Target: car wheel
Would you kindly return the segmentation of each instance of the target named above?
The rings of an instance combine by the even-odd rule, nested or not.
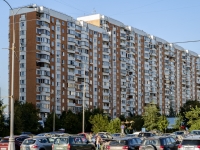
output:
[[[92,147],[91,150],[95,150],[96,149]]]
[[[40,148],[42,149],[38,149],[41,150],[46,150],[44,148]]]
[[[147,145],[145,148],[145,150],[157,150],[157,148],[155,146],[151,145]]]

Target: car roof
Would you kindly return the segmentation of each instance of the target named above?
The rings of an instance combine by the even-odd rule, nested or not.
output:
[[[27,138],[30,139],[41,139],[45,138],[49,138],[51,137],[43,136],[35,136],[32,138]]]
[[[170,136],[155,136],[146,138],[147,139],[159,139],[168,137],[172,137]]]
[[[13,137],[15,138],[22,137],[31,137],[27,135],[14,135]],[[2,137],[5,139],[11,137],[9,136],[5,136],[7,137]]]
[[[114,141],[118,140],[116,141],[120,140],[123,140],[134,139],[138,137],[118,137],[114,139]]]
[[[185,140],[200,140],[200,135],[190,135],[184,138],[182,139]]]

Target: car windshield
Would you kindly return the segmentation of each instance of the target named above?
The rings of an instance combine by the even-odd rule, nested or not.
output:
[[[56,138],[51,138],[53,137],[49,138],[48,138],[50,143],[54,143],[54,139]]]
[[[143,141],[139,138],[134,139],[136,140],[138,144],[141,144],[142,142]]]
[[[130,145],[138,144],[139,143],[135,140],[137,139],[130,139],[129,142]]]
[[[148,139],[144,141],[142,145],[159,145],[159,141],[156,139]]]
[[[112,146],[120,146],[129,145],[127,143],[129,142],[126,140],[120,140],[118,141],[111,141],[109,145]]]
[[[24,139],[23,145],[30,145],[34,144],[36,140],[32,139],[26,139],[25,141]]]
[[[177,135],[181,135],[185,133],[183,132],[176,132]]]
[[[187,139],[186,141],[186,139],[182,141],[181,145],[200,145],[200,140],[193,140]]]
[[[200,131],[192,131],[192,134],[200,135]]]
[[[54,144],[63,145],[68,144],[68,138],[56,138],[54,142]]]

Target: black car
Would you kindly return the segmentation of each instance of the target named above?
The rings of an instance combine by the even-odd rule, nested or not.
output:
[[[139,150],[178,150],[178,145],[179,145],[173,137],[168,136],[164,137],[166,136],[152,136],[154,137],[150,137],[146,139],[144,139],[141,145]]]

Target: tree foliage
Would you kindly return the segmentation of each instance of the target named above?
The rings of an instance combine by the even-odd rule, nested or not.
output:
[[[158,124],[157,122],[158,128],[159,130],[164,133],[167,128],[169,124],[169,123],[166,116],[165,115],[161,115],[158,120]]]
[[[81,116],[80,114],[75,114],[70,110],[66,112],[63,112],[60,118],[61,124],[61,128],[64,128],[65,130],[65,132],[70,133],[80,133],[82,129],[82,122],[81,118],[80,120]]]
[[[114,118],[116,119],[111,120],[108,125],[107,128],[107,132],[114,133],[120,133],[121,131],[120,127],[121,125],[121,120],[118,118]]]
[[[48,116],[45,122],[45,124],[44,131],[47,132],[52,132],[53,130],[53,124],[54,112],[53,112],[49,114],[48,115]],[[60,127],[60,120],[56,114],[55,116],[55,130],[56,130],[60,129],[61,125]]]
[[[15,134],[19,134],[23,131],[29,131],[33,133],[36,133],[38,128],[39,128],[39,124],[38,122],[39,118],[38,115],[38,111],[35,106],[31,103],[23,103],[19,101],[15,101],[14,106],[14,128]]]
[[[140,131],[144,124],[144,121],[142,116],[138,115],[132,117],[128,117],[126,120],[135,122],[132,124],[132,126],[133,130],[138,131]]]
[[[182,124],[187,127],[190,128],[190,125],[188,123],[189,119],[184,115],[193,108],[197,107],[195,106],[200,107],[200,102],[195,100],[189,100],[191,101],[187,101],[180,109],[180,114],[182,117]]]
[[[6,105],[3,105],[3,101],[1,99],[0,102],[0,130],[1,136],[5,136],[8,135],[9,131],[9,127],[7,123],[6,124],[6,120],[4,114],[4,110],[6,107]]]
[[[101,131],[101,132],[103,131],[107,131],[107,127],[109,123],[108,117],[101,114],[97,114],[93,116],[90,116],[89,122],[92,124],[92,128],[91,130],[95,133],[97,133]]]
[[[197,107],[193,108],[191,108],[190,111],[186,112],[185,115],[185,116],[188,120],[188,122],[187,122],[190,127],[190,130],[199,130],[200,128],[200,107],[195,106]]]
[[[150,104],[143,109],[145,109],[143,117],[144,121],[144,128],[145,126],[147,130],[152,130],[157,128],[157,123],[159,119],[159,114],[160,116],[158,108],[157,109],[156,105],[152,104]]]

